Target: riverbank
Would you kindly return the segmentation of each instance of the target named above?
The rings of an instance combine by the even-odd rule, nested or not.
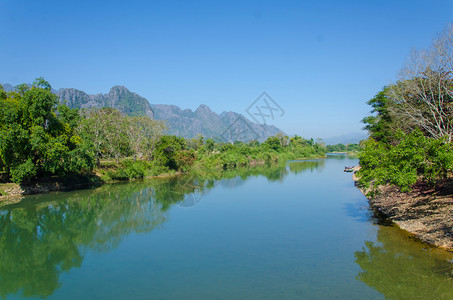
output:
[[[104,181],[99,175],[91,175],[93,176],[84,177],[59,178],[35,181],[25,184],[18,184],[10,182],[4,183],[0,183],[0,204],[16,202],[20,201],[24,196],[29,195],[63,191],[71,191],[98,187],[105,184],[109,184],[119,182],[126,182],[131,180],[114,180]],[[142,179],[174,177],[183,174],[180,172],[175,172],[171,173],[167,173],[154,176],[148,176]]]
[[[8,182],[0,183],[0,203],[16,202],[26,195],[45,193],[56,191],[66,191],[84,189],[99,186],[104,183],[100,179],[100,178],[94,175],[88,176],[75,176],[64,178],[50,178],[38,180],[32,182],[19,184]]]
[[[441,185],[434,187],[430,187],[420,183],[414,186],[411,192],[401,192],[397,187],[391,186],[383,186],[378,188],[378,194],[373,197],[367,197],[371,207],[378,215],[391,221],[402,229],[407,231],[421,241],[453,252],[453,179],[451,179]],[[369,191],[358,187],[365,196]],[[358,179],[354,173],[353,178],[356,184]]]
[[[188,171],[189,172],[174,171],[162,173],[155,175],[148,175],[134,179],[113,179],[109,176],[105,175],[109,173],[115,173],[122,168],[120,164],[106,164],[93,171],[93,175],[87,176],[76,176],[65,178],[51,178],[43,179],[27,183],[18,184],[10,182],[6,182],[0,183],[0,204],[12,203],[20,201],[24,196],[28,195],[45,193],[63,191],[69,191],[97,187],[106,184],[136,180],[159,178],[165,178],[177,176],[184,174],[191,174],[200,175],[209,174],[213,172],[222,172],[230,169],[215,167],[209,167],[202,165]],[[234,169],[245,168],[258,168],[266,165],[265,160],[251,160],[247,165],[235,167]],[[298,160],[321,158],[326,156],[317,156],[299,158]],[[277,159],[270,164],[276,164],[281,160]]]

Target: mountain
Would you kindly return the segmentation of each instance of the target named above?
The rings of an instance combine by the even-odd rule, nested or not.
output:
[[[2,84],[4,91],[9,92],[14,90],[14,86],[11,85],[11,84],[5,83],[7,84]]]
[[[207,106],[202,104],[194,111],[187,109],[182,109],[175,105],[157,104],[152,106],[154,113],[155,119],[164,120],[168,128],[169,133],[187,138],[193,138],[200,134],[208,138],[215,138],[230,142],[238,140],[246,142],[255,139],[263,141],[268,137],[281,133],[285,134],[281,130],[274,126],[264,125],[260,125],[250,121],[242,115],[234,112],[222,112],[220,115],[214,112]]]
[[[8,83],[4,83],[6,84],[0,84],[2,85],[4,90],[7,92],[14,91],[16,87],[17,86],[14,86]],[[57,91],[53,89],[51,89],[51,92],[55,94],[57,94]],[[29,87],[32,87],[32,84],[28,83],[25,84]]]
[[[71,88],[60,89],[57,93],[59,97],[60,103],[64,103],[71,108],[110,107],[117,109],[125,114],[133,116],[144,115],[153,118],[153,112],[147,99],[144,98],[122,86],[115,86],[110,89],[109,94],[101,94],[91,95],[79,90]]]
[[[113,86],[107,94],[99,94],[91,95],[77,89],[71,88],[64,88],[57,91],[52,90],[59,98],[60,103],[63,103],[72,108],[111,107],[131,116],[144,115],[157,120],[164,120],[167,126],[169,134],[180,136],[187,138],[193,138],[200,134],[207,138],[211,138],[231,142],[238,140],[246,142],[255,139],[262,141],[266,140],[270,136],[280,133],[284,134],[281,130],[274,126],[262,125],[252,122],[242,115],[234,112],[223,112],[220,114],[215,113],[207,106],[203,104],[198,107],[195,111],[188,109],[182,109],[178,106],[165,104],[150,104],[147,99],[137,94],[130,91],[125,86]],[[3,84],[4,90],[9,91],[14,90],[13,86],[9,84]]]
[[[345,145],[348,144],[358,144],[360,141],[368,138],[368,134],[364,132],[360,132],[362,133],[351,133],[339,136],[334,137],[326,138],[322,140],[326,145],[335,145],[341,143]]]

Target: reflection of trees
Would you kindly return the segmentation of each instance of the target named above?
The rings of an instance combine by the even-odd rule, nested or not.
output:
[[[219,181],[222,186],[229,188],[234,188],[244,184],[247,179],[251,177],[265,177],[269,181],[282,181],[289,173],[286,167],[286,164],[275,164],[273,165],[266,165],[258,166],[247,168],[241,168],[233,170],[228,170],[215,174],[211,173],[207,174],[199,174],[198,177],[201,178],[206,178],[208,175],[211,181],[212,183],[214,179]]]
[[[324,168],[325,164],[325,159],[320,159],[316,160],[296,161],[289,162],[289,166],[290,170],[292,173],[297,174],[308,171],[312,172],[315,170],[321,170]]]
[[[200,193],[202,194],[205,190],[214,187],[210,180],[199,178],[193,175],[183,175],[183,176],[161,179],[153,180],[153,196],[157,199],[165,199],[162,209],[165,211],[173,204],[180,204],[186,200],[186,197],[192,195],[196,193]]]
[[[229,186],[241,185],[247,178],[263,176],[270,181],[281,181],[291,172],[312,169],[319,166],[319,162],[308,162],[308,167],[295,167],[293,162],[288,169],[287,165],[260,166],[253,168],[242,168],[237,170],[199,175],[188,175],[170,178],[162,178],[139,182],[105,185],[96,190],[35,196],[26,199],[20,203],[0,207],[0,297],[19,293],[26,297],[48,297],[60,286],[59,279],[60,274],[73,268],[81,266],[83,259],[83,248],[89,248],[98,251],[107,251],[117,246],[125,236],[133,232],[149,232],[168,219],[168,209],[173,205],[183,203],[187,196],[196,193],[201,193],[213,187],[222,179],[231,179]]]
[[[362,271],[358,274],[357,278],[364,283],[382,293],[389,299],[453,299],[452,278],[453,280],[453,265],[451,261],[453,255],[441,250],[429,247],[407,236],[404,232],[393,227],[384,226],[379,229],[377,239],[378,243],[374,243],[370,241],[366,242],[362,250],[355,252],[356,263],[360,265]]]
[[[182,200],[185,194],[192,192],[194,184],[188,181],[184,184],[177,180],[156,180],[156,181],[131,184],[106,185],[95,191],[82,192],[68,199],[58,199],[51,202],[39,201],[39,197],[33,201],[2,207],[0,211],[0,296],[4,297],[9,294],[19,293],[27,297],[43,297],[51,295],[55,289],[59,287],[59,276],[61,272],[80,266],[83,260],[82,247],[87,247],[99,251],[105,251],[117,246],[124,236],[132,232],[149,232],[164,222],[168,218],[165,212],[171,204]],[[66,194],[59,194],[54,197],[60,197]]]
[[[216,181],[220,181],[220,184],[225,187],[234,188],[244,184],[247,179],[251,177],[265,177],[269,182],[279,181],[283,181],[288,174],[292,173],[296,174],[307,171],[322,170],[325,165],[325,159],[319,159],[315,160],[291,161],[287,163],[268,165],[257,166],[249,168],[241,168],[233,170],[229,170],[220,172],[213,172],[197,174],[196,177],[200,180],[208,181],[207,187],[212,187]]]
[[[352,159],[357,159],[357,155],[345,153],[330,153],[326,155],[326,159],[332,160],[344,160],[345,158]]]

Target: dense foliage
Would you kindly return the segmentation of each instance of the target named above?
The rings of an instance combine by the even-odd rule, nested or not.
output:
[[[399,133],[395,135],[399,141],[395,144],[389,144],[371,139],[365,142],[363,150],[359,154],[360,164],[362,168],[359,172],[361,179],[361,183],[368,187],[371,182],[375,187],[385,184],[390,184],[398,186],[404,191],[408,191],[419,179],[431,184],[435,183],[441,179],[446,179],[453,166],[453,152],[450,144],[443,139],[433,139],[425,136],[418,130],[408,134]]]
[[[371,105],[373,115],[364,118],[365,128],[370,132],[370,139],[363,144],[363,148],[359,156],[361,168],[358,174],[360,178],[359,182],[365,186],[373,185],[374,188],[386,184],[396,185],[404,191],[410,190],[413,184],[420,181],[430,184],[436,184],[444,181],[450,176],[453,168],[453,147],[452,143],[453,131],[453,64],[453,27],[451,26],[438,37],[430,48],[424,51],[414,52],[403,72],[403,78],[396,83],[387,86],[367,103]]]
[[[77,111],[70,109],[63,105],[57,107],[57,97],[51,93],[51,85],[40,77],[31,87],[24,85],[19,86],[15,92],[6,93],[1,88],[0,97],[0,165],[13,182],[27,181],[33,178],[45,176],[50,174],[63,175],[70,173],[79,174],[92,171],[93,165],[93,156],[91,151],[79,136],[75,134],[75,128],[80,117]]]
[[[94,172],[104,180],[126,180],[158,175],[164,173],[215,170],[229,170],[247,166],[263,165],[291,159],[323,156],[327,150],[325,146],[298,136],[290,137],[280,134],[270,137],[262,143],[255,140],[245,143],[238,141],[231,144],[201,137],[186,139],[176,136],[164,135],[165,127],[162,122],[156,121],[144,116],[129,116],[111,108],[73,110],[64,105],[59,105],[56,95],[52,94],[50,84],[40,78],[30,87],[21,84],[12,92],[6,92],[0,87],[0,170],[3,169],[3,176],[17,183],[54,176],[63,177],[73,174],[80,175],[88,175]]]
[[[359,144],[349,144],[345,145],[341,143],[334,145],[327,145],[326,148],[328,152],[357,152],[359,149]]]

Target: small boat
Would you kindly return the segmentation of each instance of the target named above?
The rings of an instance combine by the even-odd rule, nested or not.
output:
[[[344,172],[353,172],[354,170],[354,166],[350,167],[345,166]]]

